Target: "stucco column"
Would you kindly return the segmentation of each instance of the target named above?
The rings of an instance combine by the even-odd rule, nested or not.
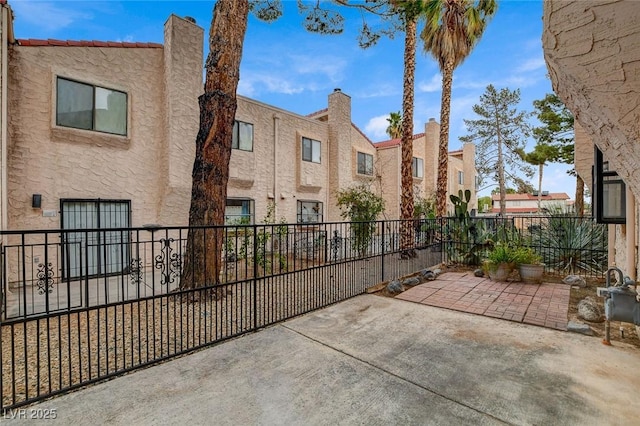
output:
[[[631,191],[627,186],[626,193],[626,260],[625,271],[629,277],[635,280],[637,268],[636,267],[637,260],[636,249],[636,240],[637,236],[636,231],[636,208],[635,197]]]

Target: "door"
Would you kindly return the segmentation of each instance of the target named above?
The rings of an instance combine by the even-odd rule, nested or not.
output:
[[[68,278],[76,278],[88,276],[120,274],[124,272],[130,261],[130,238],[128,229],[130,225],[130,201],[116,200],[68,200],[61,200],[61,218],[63,230],[74,230],[70,232],[63,232],[63,277]]]

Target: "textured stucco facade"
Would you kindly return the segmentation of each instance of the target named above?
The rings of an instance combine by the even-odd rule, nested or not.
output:
[[[574,115],[578,124],[576,131],[576,168],[587,184],[591,185],[588,158],[593,158],[592,143],[596,144],[611,167],[625,182],[627,189],[627,225],[610,225],[612,234],[616,235],[614,261],[633,276],[637,275],[638,255],[637,251],[638,231],[637,222],[638,206],[635,200],[640,196],[640,93],[640,10],[638,2],[629,0],[569,1],[549,0],[544,3],[544,24],[543,45],[545,57],[554,89]]]
[[[7,220],[1,229],[56,229],[61,227],[61,200],[124,200],[130,202],[130,225],[135,227],[152,224],[185,226],[188,221],[194,151],[199,122],[198,96],[202,93],[203,29],[190,20],[172,16],[165,23],[163,44],[59,41],[55,40],[20,40],[16,43],[6,42],[2,47],[8,56],[7,81],[7,106],[1,115],[7,124],[7,163],[1,172],[7,179],[7,190],[2,192],[2,199],[7,205]],[[274,219],[293,223],[298,221],[299,202],[322,203],[321,218],[325,221],[341,221],[335,195],[338,190],[365,183],[387,200],[386,219],[399,218],[400,180],[399,145],[385,149],[376,146],[351,122],[351,97],[337,89],[328,95],[327,109],[305,116],[283,110],[239,95],[236,120],[252,125],[253,138],[250,150],[233,149],[229,168],[228,199],[251,200],[252,216],[257,223],[267,215],[269,204],[275,203]],[[127,97],[126,131],[123,136],[59,125],[57,112],[58,78],[123,92]],[[425,127],[425,133],[414,137],[414,156],[424,161],[423,177],[415,179],[416,193],[424,197],[435,192],[439,125],[432,119]],[[450,154],[450,194],[462,189],[472,189],[475,209],[475,189],[474,146],[468,143],[463,149]],[[302,153],[303,137],[320,143],[319,161],[304,161]],[[373,157],[374,173],[358,173],[358,153]],[[41,194],[40,207],[32,207],[32,194]],[[464,172],[464,184],[458,183],[458,172]]]
[[[414,197],[430,198],[435,196],[437,179],[439,133],[440,125],[432,118],[426,123],[424,132],[413,136],[413,157],[423,160],[424,169],[421,177],[413,177]],[[399,217],[401,198],[401,177],[400,173],[401,163],[401,149],[400,140],[396,139],[375,144],[378,153],[377,170],[382,182],[382,194],[386,204],[386,216],[393,218]],[[453,211],[453,205],[449,198],[450,194],[457,195],[459,190],[471,192],[471,200],[469,204],[469,209],[477,209],[475,154],[475,145],[471,143],[465,143],[462,149],[449,152],[448,163],[448,176],[447,205],[448,211]]]

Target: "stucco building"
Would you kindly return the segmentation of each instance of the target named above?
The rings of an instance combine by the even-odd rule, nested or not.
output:
[[[191,190],[191,175],[199,116],[198,97],[202,92],[203,29],[191,20],[171,15],[164,25],[164,44],[115,42],[14,39],[10,6],[2,2],[1,123],[0,205],[1,229],[110,228],[150,224],[187,225]],[[275,203],[274,219],[291,223],[341,220],[335,199],[335,191],[365,182],[387,199],[387,218],[399,217],[399,143],[373,144],[351,121],[351,97],[337,89],[329,95],[327,109],[305,116],[239,96],[228,187],[227,216],[228,222],[260,222],[267,213],[269,204]],[[430,120],[423,134],[414,139],[416,185],[424,194],[435,190],[438,124]],[[469,188],[475,193],[474,145],[465,145],[462,151],[450,153],[451,192]]]
[[[553,210],[558,209],[563,212],[567,211],[569,204],[569,196],[565,193],[551,193],[547,191],[543,191],[540,198],[540,212],[538,208],[538,192],[521,194],[506,194],[505,198],[506,212],[508,216],[527,215],[542,213],[546,210]],[[500,194],[492,194],[491,198],[492,202],[492,207],[490,213],[495,214],[500,213]]]
[[[624,185],[624,191],[605,190],[595,202],[608,209],[619,210],[619,224],[609,224],[609,263],[618,265],[633,278],[637,277],[638,257],[638,198],[640,194],[640,90],[640,7],[637,1],[567,1],[551,0],[544,3],[544,25],[543,44],[545,57],[554,89],[576,118],[576,170],[596,195],[603,186],[603,178],[592,179],[591,168],[594,163],[594,143],[603,155],[599,166],[615,172]]]

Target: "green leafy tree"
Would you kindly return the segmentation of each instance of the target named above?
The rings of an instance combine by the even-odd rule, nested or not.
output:
[[[572,114],[566,107],[556,94],[546,94],[544,98],[533,102],[534,108],[534,114],[543,125],[534,128],[533,131],[534,136],[538,143],[548,145],[555,149],[555,155],[548,161],[569,164],[574,164],[574,118]],[[582,216],[584,212],[584,181],[573,168],[569,173],[576,176],[575,212],[578,216]]]
[[[493,0],[424,0],[424,8],[425,26],[421,34],[425,51],[431,53],[438,63],[442,74],[442,93],[441,104],[437,186],[437,215],[441,217],[446,215],[448,178],[448,157],[450,110],[453,73],[456,67],[462,63],[471,52],[481,37],[489,21],[497,10],[497,1]]]
[[[351,230],[352,234],[351,243],[353,249],[357,251],[360,255],[364,255],[371,241],[376,227],[375,222],[384,211],[385,206],[384,199],[376,194],[366,185],[362,184],[357,186],[341,190],[336,193],[337,205],[341,210],[341,216],[351,222]]]
[[[538,167],[538,187],[537,206],[538,212],[541,212],[542,190],[543,171],[546,164],[558,157],[558,150],[556,146],[554,146],[539,142],[535,145],[534,150],[530,152],[525,152],[523,148],[517,150],[518,155],[526,162],[530,164]]]
[[[478,211],[482,213],[487,212],[491,209],[492,203],[492,198],[489,196],[478,197]]]
[[[506,181],[514,182],[518,175],[518,171],[531,178],[534,172],[531,166],[523,163],[518,152],[526,147],[526,140],[530,133],[526,112],[517,110],[517,106],[520,101],[520,93],[517,88],[514,92],[505,87],[499,91],[495,89],[493,85],[489,85],[480,99],[480,103],[473,106],[473,112],[481,118],[473,120],[464,120],[470,134],[460,138],[465,142],[476,142],[476,168],[481,182],[488,177],[494,178],[498,183],[498,188],[500,195],[500,213],[504,216],[506,212]]]

